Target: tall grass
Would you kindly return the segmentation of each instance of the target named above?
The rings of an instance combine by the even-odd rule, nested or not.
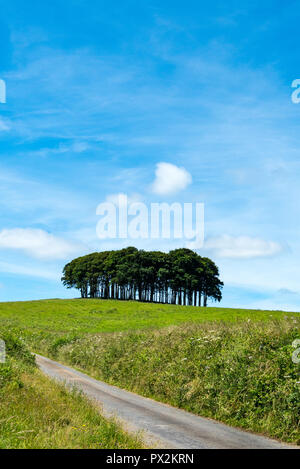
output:
[[[86,371],[95,377],[107,382],[138,393],[173,405],[203,416],[214,418],[235,426],[261,433],[289,442],[300,443],[299,425],[300,407],[299,365],[294,364],[291,358],[293,350],[292,341],[299,336],[299,323],[297,318],[284,321],[273,321],[266,323],[247,322],[234,324],[216,323],[180,325],[159,330],[142,332],[123,332],[111,334],[89,334],[82,338],[66,337],[64,342],[49,343],[44,352],[64,362]]]
[[[20,340],[12,334],[1,331],[0,338],[5,340],[7,348],[7,362],[0,365],[0,449],[59,448],[142,448],[142,442],[138,437],[130,436],[122,430],[116,422],[103,418],[99,412],[79,393],[67,391],[64,387],[51,381],[40,373],[36,368],[34,357]]]
[[[100,379],[146,396],[186,409],[195,413],[290,442],[299,442],[299,416],[300,410],[299,379],[299,366],[291,361],[293,339],[299,338],[299,314],[282,312],[216,308],[200,308],[102,300],[47,300],[33,302],[11,303],[0,303],[0,317],[2,330],[10,331],[28,345],[30,349],[81,369]],[[6,380],[11,372],[9,367],[0,379]],[[44,394],[48,387],[40,384]]]

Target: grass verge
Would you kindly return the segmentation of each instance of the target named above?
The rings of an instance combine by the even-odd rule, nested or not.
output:
[[[299,335],[299,321],[295,319],[291,320],[258,323],[250,322],[232,324],[216,323],[182,325],[154,331],[124,332],[109,334],[90,334],[80,338],[68,337],[49,343],[43,342],[44,353],[60,361],[78,368],[97,378],[137,393],[187,410],[200,415],[216,419],[237,427],[261,433],[288,442],[300,444],[299,422],[300,408],[299,365],[294,364],[291,358],[293,350],[292,343]]]
[[[298,313],[216,308],[199,308],[129,302],[94,300],[47,300],[16,303],[0,303],[0,317],[3,330],[14,331],[32,350],[80,369],[97,378],[148,397],[180,407],[199,415],[210,417],[238,427],[257,432],[289,442],[300,444],[299,423],[300,406],[299,375],[299,365],[293,363],[291,357],[293,351],[292,342],[299,337],[300,318]]]
[[[118,424],[112,420],[105,419],[89,401],[77,392],[69,392],[62,386],[46,378],[35,366],[34,358],[28,351],[24,344],[10,333],[0,333],[0,338],[5,340],[7,348],[7,358],[6,363],[0,364],[0,449],[51,449],[74,448],[87,449],[98,448],[121,449],[142,448],[143,444],[140,439],[124,432]]]

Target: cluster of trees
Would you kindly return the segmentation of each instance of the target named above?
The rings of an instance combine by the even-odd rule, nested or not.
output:
[[[94,298],[128,300],[177,304],[182,305],[207,306],[208,298],[218,301],[223,297],[221,292],[223,284],[220,280],[218,268],[213,261],[208,258],[200,256],[193,251],[185,248],[173,250],[168,253],[156,251],[149,252],[132,247],[116,251],[109,251],[93,253],[73,260],[64,267],[62,281],[67,288],[75,288],[80,290],[82,298]]]

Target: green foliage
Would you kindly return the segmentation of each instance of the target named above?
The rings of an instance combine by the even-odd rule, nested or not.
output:
[[[16,386],[7,388],[5,394],[0,395],[0,449],[80,449],[118,449],[143,448],[143,443],[138,436],[130,435],[123,430],[118,423],[113,420],[105,419],[98,410],[88,400],[78,393],[68,391],[62,386],[43,376],[40,371],[36,370],[31,372],[27,371],[22,376],[23,384],[20,388]]]
[[[299,366],[293,363],[291,358],[293,340],[299,336],[299,320],[281,321],[257,324],[250,322],[231,325],[220,324],[186,325],[155,331],[89,335],[71,344],[60,347],[59,360],[72,365],[85,371],[97,378],[129,390],[185,409],[194,413],[223,421],[235,426],[258,432],[290,442],[300,442],[300,405]]]
[[[35,360],[34,355],[32,355],[25,344],[11,332],[0,330],[0,339],[4,341],[6,350],[6,359],[5,363],[0,363],[0,396],[3,395],[4,391],[7,386],[11,388],[18,387],[22,387],[23,385],[21,378],[21,374],[26,370],[33,368],[35,365]]]
[[[186,323],[220,322],[262,321],[298,317],[298,313],[288,313],[280,311],[271,311],[221,308],[217,307],[199,308],[188,306],[155,304],[126,301],[91,299],[78,299],[74,300],[48,300],[21,302],[0,303],[1,330],[11,331],[24,342],[30,345],[32,350],[37,352],[45,349],[42,345],[48,343],[53,338],[58,339],[62,337],[68,340],[87,333],[108,332],[153,329]]]
[[[33,365],[35,362],[34,356],[31,354],[26,345],[22,340],[13,333],[9,331],[4,331],[6,332],[0,330],[0,339],[5,342],[6,353],[8,358],[12,357],[21,362],[28,365]]]
[[[77,340],[76,336],[70,335],[69,336],[59,337],[52,342],[50,347],[49,348],[49,353],[52,357],[56,357],[58,354],[59,348],[63,346],[74,342]]]
[[[80,299],[76,300],[52,300],[12,303],[0,303],[0,317],[2,330],[14,335],[19,343],[28,345],[30,349],[77,367],[96,377],[111,383],[199,414],[295,443],[299,440],[299,366],[291,361],[293,339],[299,338],[299,314],[276,311],[267,311],[215,308],[197,308],[190,306],[168,305],[112,300]],[[3,368],[3,378],[8,384],[12,370]],[[21,390],[16,381],[15,388]],[[12,345],[11,350],[19,348]]]
[[[13,378],[15,378],[15,374],[10,364],[8,363],[4,363],[6,364],[0,364],[0,392],[1,394],[1,390],[10,382],[12,382]]]
[[[206,308],[208,297],[219,302],[222,297],[221,291],[223,284],[220,280],[218,268],[210,259],[201,257],[193,251],[185,248],[173,250],[168,254],[157,251],[148,252],[131,247],[117,251],[108,251],[90,254],[86,256],[75,259],[64,267],[62,281],[67,288],[76,288],[80,290],[82,298],[95,297],[106,299],[135,300],[153,302],[201,306],[202,302]]]
[[[6,362],[0,365],[0,449],[18,448],[22,449],[35,448],[117,448],[140,448],[144,445],[138,437],[127,435],[114,420],[106,420],[83,396],[75,392],[69,392],[62,386],[55,383],[43,376],[35,366],[34,357],[20,338],[13,333],[0,329],[0,338],[6,342]],[[59,340],[52,349],[53,353],[61,346],[71,342]]]

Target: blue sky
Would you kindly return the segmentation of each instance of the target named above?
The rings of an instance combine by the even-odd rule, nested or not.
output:
[[[300,106],[291,102],[292,81],[300,77],[300,50],[297,45],[300,1],[222,1],[210,2],[188,1],[79,1],[0,1],[0,79],[5,80],[7,88],[7,103],[0,105],[0,301],[75,296],[76,292],[65,290],[60,284],[60,274],[65,263],[77,255],[102,249],[123,247],[124,241],[105,242],[96,237],[96,207],[103,200],[121,192],[145,202],[205,202],[205,242],[200,254],[211,256],[219,266],[224,284],[223,306],[300,310],[299,178],[300,174]],[[153,193],[156,169],[159,163],[168,163],[187,170],[193,181],[169,195]],[[176,246],[166,242],[130,242],[124,244],[167,250]]]

